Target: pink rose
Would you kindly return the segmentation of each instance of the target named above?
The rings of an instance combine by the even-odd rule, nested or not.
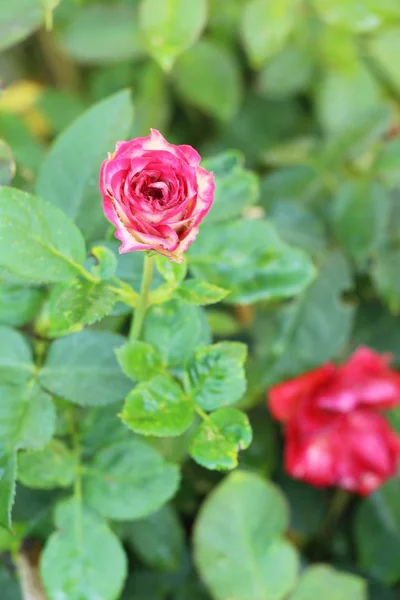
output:
[[[210,209],[213,201],[215,187],[213,174],[199,166],[201,158],[191,146],[169,144],[157,130],[151,129],[150,135],[125,142],[117,142],[115,151],[102,164],[100,174],[100,188],[103,198],[103,209],[108,220],[116,226],[115,236],[122,242],[118,252],[125,253],[135,250],[152,250],[169,257],[172,261],[181,262],[183,254],[196,237],[199,225]]]

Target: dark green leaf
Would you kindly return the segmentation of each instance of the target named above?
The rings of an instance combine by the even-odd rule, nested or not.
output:
[[[177,513],[175,509],[170,505],[165,505],[163,508],[145,518],[134,521],[129,527],[128,532],[128,540],[139,557],[146,565],[157,570],[166,571],[177,571],[181,566],[185,545],[185,534]]]
[[[50,489],[58,487],[69,487],[74,480],[76,467],[76,459],[73,453],[61,442],[57,440],[53,440],[47,447],[39,452],[32,452],[20,453],[18,456],[18,480],[28,487],[42,489]]]
[[[81,233],[60,209],[39,198],[13,188],[0,187],[0,265],[17,276],[40,282],[55,282],[70,279],[82,270],[82,264],[86,256],[85,246]]]
[[[108,226],[102,210],[98,186],[98,174],[102,160],[107,159],[107,153],[113,151],[115,142],[125,138],[130,129],[132,117],[132,109],[129,91],[123,91],[100,102],[89,109],[64,132],[57,139],[42,164],[37,183],[37,193],[64,210],[70,218],[74,219],[89,240],[99,239],[105,232]]]
[[[135,340],[128,342],[116,350],[117,359],[125,375],[134,381],[147,380],[160,373],[164,370],[164,367],[161,355],[158,349],[148,343]]]
[[[245,373],[243,367],[243,361],[238,359],[236,355],[239,344],[232,344],[232,350],[230,350],[230,344],[228,342],[200,348],[196,352],[192,361],[189,366],[189,375],[191,387],[191,394],[196,403],[205,410],[210,411],[228,405],[233,404],[241,398],[245,391],[246,387]],[[247,349],[243,344],[244,354]]]
[[[204,467],[215,470],[229,470],[235,468],[238,463],[238,455],[239,451],[244,450],[250,445],[252,438],[252,431],[247,417],[244,413],[232,408],[222,408],[214,412],[198,426],[191,439],[190,446],[190,453],[193,459]]]
[[[51,346],[44,366],[39,375],[39,379],[42,385],[51,392],[77,404],[93,406],[103,405],[122,400],[130,390],[131,385],[120,370],[115,354],[115,349],[124,343],[124,337],[107,332],[83,331],[55,341]]]
[[[176,466],[165,462],[161,455],[147,444],[135,439],[112,445],[97,453],[86,472],[84,482],[84,498],[88,505],[98,512],[107,517],[118,520],[131,520],[143,517],[157,510],[175,494],[179,483],[179,473]]]
[[[392,312],[397,313],[400,308],[400,275],[399,271],[400,257],[400,250],[382,249],[376,254],[372,269],[372,276],[375,283],[380,294]]]
[[[44,295],[42,290],[38,288],[4,282],[0,282],[0,324],[15,326],[20,326],[25,324],[31,320],[37,313],[43,300]]]
[[[32,378],[34,374],[35,367],[33,363],[32,351],[25,338],[20,333],[13,329],[5,326],[0,326],[0,379],[2,383],[9,382],[14,384],[25,382]]]
[[[192,423],[193,417],[193,401],[172,378],[164,375],[159,375],[148,381],[141,383],[132,390],[126,399],[121,416],[122,421],[130,428],[137,433],[162,437],[173,436],[178,436],[188,429]]]
[[[191,0],[190,5],[183,0],[141,0],[139,19],[140,28],[144,38],[144,42],[149,53],[161,66],[165,70],[170,70],[177,57],[197,40],[206,22],[207,10],[206,0]]]
[[[16,476],[16,458],[15,453],[7,454],[0,452],[0,527],[7,529],[11,529],[11,512],[14,501]]]
[[[361,181],[357,182],[346,183],[340,188],[333,205],[333,222],[338,240],[357,263],[363,265],[365,261],[383,240],[388,224],[390,204],[389,198],[385,189],[381,184]]]
[[[104,600],[114,600],[120,596],[127,570],[127,560],[122,546],[118,539],[103,520],[81,506],[76,507],[72,500],[57,506],[55,519],[58,530],[48,540],[41,556],[40,570],[45,589],[50,598],[68,598],[68,600],[82,600],[86,598],[96,598]]]
[[[400,578],[400,505],[398,501],[400,490],[400,479],[396,478],[389,481],[378,490],[364,500],[358,509],[355,522],[355,533],[357,550],[360,566],[368,571],[371,575],[388,584],[395,584]]]
[[[215,600],[227,600],[231,598],[237,600],[281,600],[291,591],[295,584],[298,571],[298,560],[296,550],[281,537],[288,525],[288,510],[283,496],[274,485],[253,474],[237,472],[224,479],[214,490],[203,505],[195,526],[194,543],[195,561],[202,577],[209,588]]]

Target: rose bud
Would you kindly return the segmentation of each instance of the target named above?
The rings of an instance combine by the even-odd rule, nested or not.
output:
[[[400,437],[393,431],[380,411],[400,404],[400,375],[388,367],[388,355],[381,356],[369,349],[363,347],[358,349],[346,363],[339,367],[329,363],[319,368],[271,388],[269,392],[269,407],[274,417],[285,424],[285,466],[290,476],[320,487],[335,486],[364,495],[371,493],[397,472],[400,460]]]
[[[99,184],[103,199],[103,209],[108,220],[116,226],[115,236],[122,242],[118,252],[125,253],[135,250],[152,250],[168,257],[174,262],[182,262],[184,253],[196,237],[199,225],[211,208],[214,196],[214,176],[199,165],[201,158],[191,146],[169,144],[157,130],[152,129],[150,135],[125,142],[117,142],[115,151],[102,163]]]

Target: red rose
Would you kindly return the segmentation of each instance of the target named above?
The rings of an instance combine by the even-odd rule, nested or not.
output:
[[[386,355],[381,356],[367,348],[361,347],[340,368],[330,363],[301,376],[273,387],[269,393],[269,406],[275,418],[285,423],[285,465],[290,475],[316,486],[337,486],[366,495],[378,488],[384,481],[395,474],[400,460],[400,437],[392,430],[380,411],[398,405],[400,401],[400,375],[388,367],[390,357]]]

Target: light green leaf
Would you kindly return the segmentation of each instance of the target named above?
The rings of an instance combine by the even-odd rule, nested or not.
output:
[[[166,257],[160,255],[156,255],[156,263],[157,269],[163,277],[167,283],[177,285],[182,282],[185,278],[187,271],[187,263],[185,259],[182,263],[172,262]]]
[[[45,332],[50,336],[57,336],[81,329],[85,325],[90,325],[101,319],[109,314],[117,300],[115,292],[109,288],[108,284],[104,282],[93,282],[77,278],[69,282],[60,284],[52,289],[49,297],[45,319]]]
[[[121,543],[103,520],[89,511],[80,507],[76,507],[71,500],[57,506],[55,519],[58,530],[48,540],[41,556],[40,570],[45,589],[49,598],[64,598],[70,600],[80,600],[84,598],[107,600],[117,600],[120,596],[127,571],[127,560]]]
[[[58,487],[68,487],[72,484],[75,477],[76,463],[76,459],[74,455],[61,441],[53,440],[47,447],[38,452],[19,453],[18,458],[18,480],[28,487],[42,489],[50,489]]]
[[[164,375],[158,375],[149,381],[141,383],[132,390],[126,399],[121,416],[122,421],[130,428],[137,433],[161,437],[176,436],[180,435],[189,428],[192,423],[194,411],[193,402],[183,391],[180,385],[171,378]]]
[[[30,383],[23,385],[5,385],[3,382],[0,386],[0,450],[9,453],[16,449],[22,449],[39,450],[49,443],[54,433],[55,427],[55,410],[51,398],[37,386]]]
[[[227,600],[231,598],[237,600],[281,600],[291,591],[295,584],[298,571],[298,560],[296,551],[289,543],[281,538],[288,525],[288,509],[283,496],[274,485],[253,474],[242,472],[238,472],[228,476],[215,488],[201,508],[195,527],[194,540],[195,561],[202,577],[216,600]]]
[[[158,511],[142,519],[137,520],[129,525],[128,534],[128,541],[142,561],[151,568],[163,571],[178,571],[182,564],[185,547],[185,533],[176,510],[171,505],[167,504]]]
[[[217,344],[207,347],[200,347],[196,352],[188,370],[191,387],[191,395],[197,404],[205,410],[210,411],[228,405],[233,404],[241,398],[246,389],[246,380],[242,361],[237,360],[236,353],[237,344],[233,344],[233,350],[229,350],[230,343]]]
[[[37,313],[44,298],[44,294],[42,290],[34,287],[29,287],[22,285],[14,284],[0,281],[0,324],[15,326],[20,326],[29,322]]]
[[[136,11],[132,6],[125,4],[96,4],[80,6],[74,17],[60,33],[58,37],[62,49],[79,63],[88,64],[104,63],[139,57],[142,52],[137,25]]]
[[[47,389],[53,393],[71,402],[85,406],[99,406],[122,400],[130,390],[131,384],[124,376],[120,369],[115,356],[115,349],[124,343],[124,338],[116,334],[86,330],[57,340],[51,345],[44,367],[39,374],[39,381]]]
[[[145,342],[135,340],[128,342],[116,350],[117,359],[125,375],[134,381],[139,381],[151,379],[154,376],[161,373],[164,369],[162,358],[159,350],[150,344]]]
[[[143,336],[144,340],[158,349],[162,355],[165,362],[170,366],[174,366],[184,364],[191,356],[195,348],[200,342],[202,334],[202,314],[200,308],[175,300],[169,302],[158,306],[152,307],[148,312],[144,323]]]
[[[243,14],[241,31],[242,35],[243,43],[251,64],[255,68],[259,68],[271,57],[279,52],[284,45],[292,31],[299,17],[297,10],[299,4],[298,0],[250,0],[246,6]]]
[[[202,166],[206,169],[214,173],[215,183],[215,193],[212,207],[207,217],[205,224],[221,221],[227,221],[242,214],[243,210],[249,206],[256,203],[259,195],[259,184],[257,175],[252,171],[245,169],[243,165],[244,161],[243,157],[239,152],[229,151],[203,161]]]
[[[177,61],[173,74],[175,86],[178,93],[185,101],[213,117],[223,121],[227,121],[234,117],[239,108],[242,94],[242,85],[239,67],[233,55],[210,40],[203,39],[180,57]],[[210,70],[210,65],[214,66]]]
[[[400,42],[399,38],[400,34],[400,27],[396,27],[388,28],[381,31],[369,41],[369,55],[374,59],[379,67],[399,91],[400,89],[400,71],[399,62],[395,59],[400,49]],[[399,11],[398,17],[400,17],[400,8]]]
[[[82,264],[86,257],[86,252],[84,243],[81,233],[60,209],[37,197],[9,187],[0,187],[0,265],[8,270],[14,275],[40,282],[55,282],[70,279],[82,270]]]
[[[357,576],[338,571],[327,565],[314,565],[306,569],[302,575],[296,591],[290,596],[290,600],[313,600],[319,598],[324,598],[324,600],[367,600],[367,591],[365,581]]]
[[[400,580],[400,505],[398,501],[400,490],[400,478],[394,478],[386,483],[362,502],[357,511],[355,521],[355,536],[359,565],[374,577],[390,585]]]
[[[190,454],[195,461],[206,468],[216,470],[229,470],[235,468],[238,463],[238,455],[239,451],[244,450],[250,445],[252,438],[252,431],[248,418],[244,413],[232,408],[222,408],[214,412],[197,427],[191,439],[190,446]]]
[[[16,166],[13,154],[10,148],[4,141],[5,140],[0,139],[0,185],[9,185],[15,175],[16,170]]]
[[[0,527],[10,530],[11,526],[11,512],[14,501],[16,480],[16,458],[15,453],[7,454],[0,452]]]
[[[230,292],[229,291],[204,281],[192,278],[185,281],[177,288],[176,293],[179,298],[184,301],[198,305],[205,305],[217,303],[227,296]]]
[[[118,261],[117,257],[112,250],[104,246],[96,246],[90,249],[90,254],[94,256],[99,263],[92,269],[94,275],[104,280],[108,280],[112,278],[115,274],[118,265]]]
[[[383,240],[389,223],[390,200],[385,188],[380,183],[365,181],[343,183],[333,203],[332,212],[333,223],[338,240],[355,261],[362,266]]]
[[[132,132],[132,137],[143,136],[148,135],[150,128],[155,128],[161,131],[165,131],[168,127],[171,115],[172,109],[167,80],[165,74],[156,63],[150,61],[143,64],[135,91],[135,120]]]
[[[96,454],[89,466],[84,479],[84,498],[86,503],[102,515],[117,520],[131,520],[143,517],[157,510],[175,494],[179,483],[179,472],[176,466],[165,462],[159,453],[147,444],[135,439],[110,446]]]
[[[381,26],[386,17],[400,17],[400,8],[396,0],[363,0],[363,3],[356,0],[313,0],[313,3],[320,16],[327,24],[337,26],[355,32],[366,32],[376,29]]]
[[[220,224],[216,224],[202,229],[189,254],[189,266],[194,275],[213,284],[232,291],[225,301],[232,303],[240,303],[247,304],[262,300],[274,300],[290,297],[303,291],[314,278],[314,267],[306,254],[283,243],[270,223],[265,220],[243,220]]]
[[[20,333],[13,329],[5,326],[0,326],[0,380],[2,383],[9,382],[13,384],[25,382],[33,377],[35,368],[33,361],[31,348],[26,340]]]
[[[132,109],[129,92],[125,90],[100,102],[92,107],[86,112],[58,137],[42,164],[37,183],[37,193],[64,210],[68,216],[74,220],[88,240],[97,240],[103,236],[107,229],[108,225],[103,213],[98,185],[98,175],[101,163],[107,157],[107,153],[114,151],[116,141],[125,139],[131,127]]]
[[[44,17],[44,10],[45,6],[43,0],[14,0],[11,2],[2,2],[0,9],[0,50],[3,50],[18,43],[28,36],[39,27]]]
[[[207,11],[206,0],[192,0],[189,4],[184,0],[141,0],[139,15],[139,24],[144,40],[145,45],[149,53],[161,66],[164,70],[169,71],[178,56],[185,50],[194,44],[199,37],[206,23]]]

